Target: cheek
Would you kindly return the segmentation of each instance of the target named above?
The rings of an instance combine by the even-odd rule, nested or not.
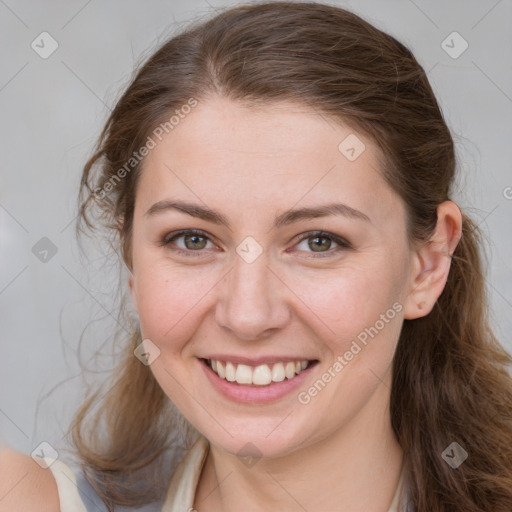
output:
[[[350,266],[327,272],[318,271],[309,278],[305,275],[295,279],[292,288],[301,301],[304,314],[309,309],[312,322],[317,323],[321,320],[328,336],[343,340],[354,337],[365,328],[375,324],[381,314],[385,314],[400,297],[402,277],[394,272],[392,267],[388,264],[379,265],[377,261],[373,266],[368,265]]]
[[[300,297],[311,309],[306,322],[316,326],[315,333],[323,336],[321,341],[324,349],[325,363],[321,378],[333,383],[326,386],[330,389],[317,401],[315,405],[334,403],[339,404],[340,416],[352,414],[366,401],[389,369],[394,354],[402,323],[402,306],[400,302],[400,294],[403,277],[383,257],[380,263],[375,259],[372,265],[345,267],[335,274],[339,277],[326,276],[322,279],[312,281],[302,280]],[[313,395],[309,395],[309,389],[303,389],[306,399],[315,394],[315,389],[311,390]],[[307,309],[303,307],[304,315]]]
[[[142,268],[135,278],[137,291],[138,312],[143,336],[154,340],[158,343],[169,347],[174,341],[185,339],[188,331],[192,332],[194,319],[200,311],[208,293],[217,280],[211,275],[197,270],[173,268],[167,265],[155,262]]]
[[[383,260],[382,264],[341,270],[338,278],[331,276],[316,281],[301,280],[300,299],[311,308],[305,321],[314,327],[316,335],[323,333],[321,341],[324,347],[324,363],[319,380],[326,383],[325,387],[316,381],[312,387],[301,389],[300,404],[313,404],[312,409],[327,407],[339,425],[355,414],[369,399],[383,380],[391,365],[402,323],[402,305],[400,301],[400,293],[403,277]],[[307,309],[303,305],[302,310],[305,316]]]

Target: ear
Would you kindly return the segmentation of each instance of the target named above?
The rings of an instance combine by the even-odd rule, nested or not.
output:
[[[413,319],[428,315],[445,287],[449,272],[453,253],[462,235],[462,215],[457,205],[451,201],[445,201],[437,207],[437,222],[435,230],[428,242],[424,243],[414,253],[410,279],[410,289],[404,306],[404,318]]]

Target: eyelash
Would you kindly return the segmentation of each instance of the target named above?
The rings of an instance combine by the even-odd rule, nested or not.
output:
[[[351,244],[342,238],[324,231],[313,231],[305,233],[298,241],[297,244],[298,244],[305,240],[312,238],[325,238],[333,241],[340,247],[321,253],[311,253],[315,256],[308,256],[307,258],[314,259],[328,257],[343,250],[352,249]],[[191,229],[189,230],[183,230],[166,235],[159,244],[161,246],[170,246],[171,242],[188,235],[197,235],[208,240],[210,240],[207,234],[200,230]],[[182,255],[187,256],[197,257],[202,255],[203,250],[187,250],[174,248],[170,248],[175,252]]]

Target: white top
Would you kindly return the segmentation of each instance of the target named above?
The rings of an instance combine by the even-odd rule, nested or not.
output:
[[[201,435],[175,469],[165,496],[161,503],[150,504],[138,509],[141,512],[181,512],[192,510],[199,478],[209,450],[208,440]],[[60,512],[97,512],[106,510],[105,506],[83,475],[78,479],[69,466],[61,461],[44,458],[56,481],[60,502]],[[408,512],[409,508],[398,510],[398,502],[404,486],[404,471],[402,470],[397,488],[388,512]],[[135,510],[131,508],[125,510]]]

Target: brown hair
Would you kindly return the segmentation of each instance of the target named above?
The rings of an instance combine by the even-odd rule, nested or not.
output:
[[[385,157],[382,173],[406,204],[410,241],[427,243],[437,222],[436,207],[450,197],[456,164],[453,140],[423,69],[404,45],[347,10],[317,3],[275,2],[238,6],[202,23],[197,22],[164,44],[143,66],[116,105],[83,172],[80,193],[80,224],[94,230],[97,220],[114,234],[126,266],[131,269],[131,235],[135,193],[142,162],[129,160],[145,144],[153,130],[193,98],[199,103],[216,94],[247,105],[267,105],[273,101],[289,100],[306,105],[371,137],[380,147]],[[394,358],[390,413],[393,429],[404,452],[410,500],[417,512],[506,512],[512,504],[512,380],[507,370],[512,359],[497,341],[488,324],[487,299],[481,259],[481,234],[474,222],[463,212],[462,238],[453,255],[447,285],[430,314],[416,320],[405,320]],[[80,408],[73,429],[73,439],[91,481],[107,505],[138,505],[155,499],[152,479],[145,472],[168,450],[177,411],[170,411],[168,401],[149,369],[132,356],[135,346],[142,340],[137,325],[126,347],[126,357],[116,370],[117,378],[94,417],[105,421],[103,441],[84,433],[85,417],[98,397],[94,395]],[[470,455],[458,469],[452,469],[441,456],[452,442],[458,442]],[[128,475],[145,474],[137,487],[126,485]],[[118,179],[122,167],[127,171]]]

